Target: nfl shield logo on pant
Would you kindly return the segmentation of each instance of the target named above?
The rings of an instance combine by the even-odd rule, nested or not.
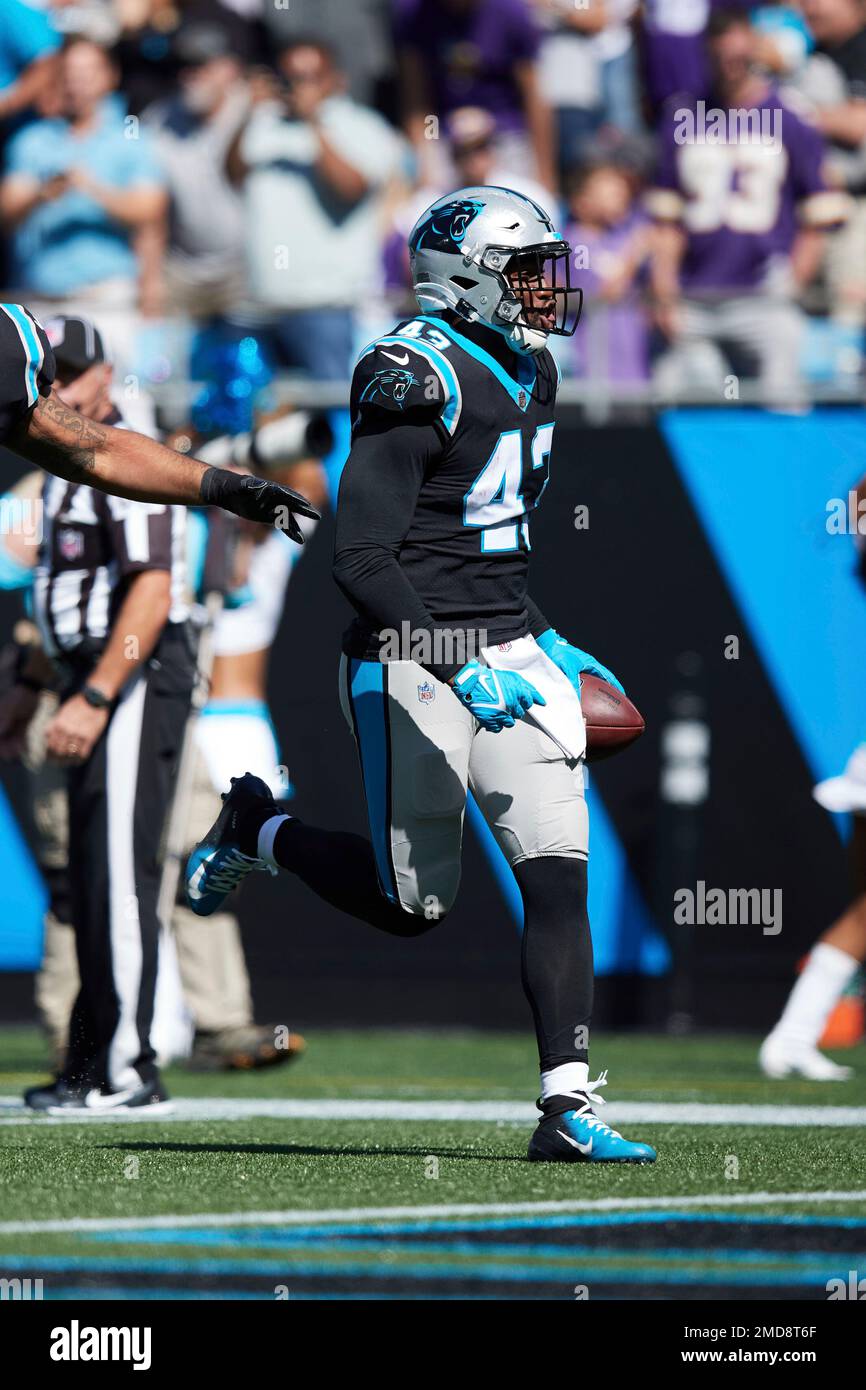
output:
[[[424,681],[417,686],[418,700],[422,703],[431,703],[435,698],[436,693],[435,688],[429,681]]]

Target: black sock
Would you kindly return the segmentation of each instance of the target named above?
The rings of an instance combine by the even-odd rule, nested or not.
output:
[[[413,915],[384,896],[379,886],[373,849],[370,841],[351,833],[326,830],[308,825],[294,817],[280,825],[274,840],[273,857],[277,864],[295,874],[321,898],[340,910],[389,934],[405,937],[419,936],[435,925],[437,920]],[[244,853],[257,854],[258,831],[274,811],[256,808],[245,816],[241,826],[241,848]],[[252,843],[253,849],[243,848]]]
[[[266,803],[253,806],[243,813],[240,819],[238,841],[241,852],[249,857],[258,857],[258,839],[261,828],[266,822],[282,812],[271,803]]]
[[[514,869],[524,904],[524,927],[522,945],[522,982],[534,1019],[542,1072],[563,1064],[588,1060],[588,1034],[593,1002],[593,966],[592,945],[587,912],[587,861],[563,856],[546,856],[522,861]]]

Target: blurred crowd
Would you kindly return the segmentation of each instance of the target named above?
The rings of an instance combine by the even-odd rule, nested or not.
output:
[[[773,399],[794,404],[811,380],[856,383],[862,375],[866,292],[866,0],[778,0],[745,6],[721,0],[246,0],[2,0],[0,34],[0,211],[5,299],[26,301],[40,317],[77,312],[94,317],[121,369],[155,383],[207,375],[202,364],[220,343],[252,338],[275,370],[345,382],[357,348],[412,305],[405,237],[424,206],[451,188],[487,182],[510,185],[546,206],[569,235],[586,304],[584,327],[559,349],[565,375],[678,390],[694,385],[719,394],[728,380],[758,379]]]

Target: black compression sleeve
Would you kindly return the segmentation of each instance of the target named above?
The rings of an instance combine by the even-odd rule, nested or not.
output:
[[[537,638],[544,632],[551,628],[552,624],[547,620],[529,596],[527,594],[526,603],[526,607],[529,626],[529,630],[533,637]]]
[[[544,855],[521,861],[513,868],[524,904],[524,926],[522,940],[522,982],[534,1016],[542,1072],[568,1062],[587,1061],[588,1035],[593,1003],[593,955],[587,908],[587,861],[559,855]]]
[[[404,622],[409,624],[413,642],[420,631],[435,632],[433,618],[399,564],[400,546],[411,525],[417,499],[428,466],[442,453],[442,437],[433,423],[393,425],[376,431],[368,430],[355,436],[341,479],[337,512],[334,578],[353,606],[380,631],[386,629],[402,635]],[[428,667],[441,679],[448,679],[459,667],[438,668]]]

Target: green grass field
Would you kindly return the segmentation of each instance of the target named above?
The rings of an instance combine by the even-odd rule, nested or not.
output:
[[[528,1036],[429,1032],[313,1033],[306,1057],[292,1066],[249,1074],[166,1074],[177,1111],[170,1117],[82,1122],[28,1116],[14,1104],[23,1087],[45,1076],[44,1048],[36,1032],[0,1030],[0,1278],[42,1278],[45,1298],[575,1298],[826,1298],[826,1280],[866,1268],[866,1078],[835,1085],[766,1082],[756,1070],[754,1039],[601,1036],[594,1041],[594,1065],[609,1068],[610,1121],[660,1151],[655,1166],[532,1165],[524,1160],[536,1082],[532,1041]],[[858,1062],[862,1048],[837,1059]]]

